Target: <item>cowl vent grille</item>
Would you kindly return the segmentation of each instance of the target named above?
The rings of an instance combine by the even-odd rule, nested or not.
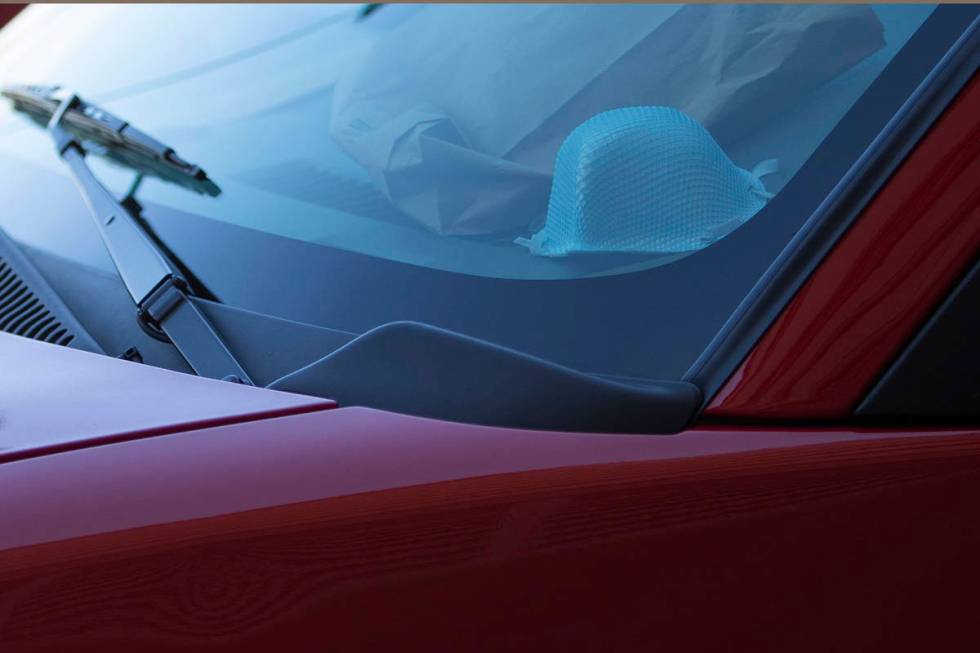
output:
[[[31,290],[23,280],[4,258],[0,256],[0,331],[50,343],[61,345],[67,345],[73,341],[75,336],[48,308]]]

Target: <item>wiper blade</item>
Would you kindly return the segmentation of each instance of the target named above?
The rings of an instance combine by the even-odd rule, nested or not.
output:
[[[385,3],[365,3],[360,9],[358,17],[358,20],[362,20],[384,6]]]
[[[148,330],[173,343],[188,363],[199,375],[252,385],[251,381],[207,318],[191,300],[192,294],[186,281],[129,211],[98,181],[85,160],[86,152],[79,139],[63,127],[67,117],[88,109],[92,113],[100,111],[72,94],[63,92],[47,126],[60,157],[68,166],[123,283],[137,307],[137,317]],[[128,139],[136,132],[156,149],[173,153],[171,149],[130,127]],[[186,164],[188,170],[200,168]]]
[[[99,153],[116,162],[145,174],[150,174],[202,194],[217,196],[222,192],[201,167],[183,159],[171,148],[131,125],[126,121],[95,105],[77,98],[61,119],[61,126],[90,148],[93,143],[101,149]],[[41,126],[46,127],[68,93],[59,86],[11,85],[3,88],[0,94],[13,102],[15,109],[23,113]]]

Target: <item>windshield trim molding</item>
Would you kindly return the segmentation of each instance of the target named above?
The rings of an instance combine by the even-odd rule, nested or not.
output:
[[[693,383],[703,390],[702,411],[743,361],[828,253],[975,73],[980,63],[980,6],[939,7],[936,11],[973,11],[973,17],[952,46],[931,70],[888,121],[861,156],[855,161],[749,292],[684,376],[683,380]]]

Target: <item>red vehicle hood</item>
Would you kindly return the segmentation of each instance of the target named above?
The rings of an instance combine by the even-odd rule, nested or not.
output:
[[[0,462],[99,444],[206,427],[333,408],[335,403],[327,400],[268,390],[198,377],[31,340],[26,338],[0,333]]]

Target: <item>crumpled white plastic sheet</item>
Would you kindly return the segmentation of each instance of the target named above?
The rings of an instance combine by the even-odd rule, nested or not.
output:
[[[702,123],[723,148],[765,124],[766,119],[790,107],[803,93],[814,90],[882,47],[882,26],[870,7],[848,5],[605,5],[432,5],[416,13],[375,45],[360,65],[350,69],[338,82],[331,122],[331,135],[370,175],[395,206],[426,229],[443,235],[489,235],[529,233],[543,225],[555,157],[564,137],[589,117],[613,108],[643,105],[674,106]]]

